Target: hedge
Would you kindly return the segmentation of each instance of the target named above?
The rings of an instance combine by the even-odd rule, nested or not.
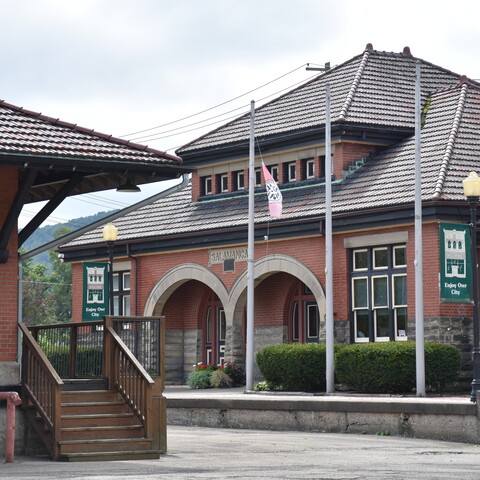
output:
[[[386,342],[348,345],[335,355],[335,370],[337,381],[351,387],[358,392],[373,393],[397,393],[410,392],[416,387],[416,342]],[[460,353],[456,347],[450,345],[431,343],[425,343],[425,384],[431,391],[443,391],[447,384],[455,380],[460,366]]]
[[[310,343],[308,344],[283,344],[265,347],[258,352],[256,356],[258,366],[263,376],[268,383],[277,389],[281,390],[296,391],[320,391],[325,389],[326,380],[325,376],[326,364],[326,349],[325,344]]]
[[[93,348],[79,347],[76,353],[76,363],[77,361],[76,375],[80,377],[96,377],[102,375],[103,350],[98,348]],[[59,347],[54,350],[48,352],[45,354],[61,378],[68,378],[70,374],[70,350],[66,347]]]
[[[415,342],[386,342],[378,343],[343,345],[339,344],[335,345],[335,372],[337,381],[359,392],[378,393],[396,393],[413,391],[416,384],[416,361]],[[325,390],[326,358],[326,344],[310,344],[283,344],[265,347],[257,353],[257,363],[264,378],[272,388],[279,390],[312,392]],[[460,366],[460,354],[457,348],[450,345],[425,343],[426,386],[433,391],[442,391],[447,384],[455,380]]]

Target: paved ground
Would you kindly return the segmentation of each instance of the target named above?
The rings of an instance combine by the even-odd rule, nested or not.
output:
[[[478,480],[480,476],[480,445],[475,445],[402,438],[386,436],[370,436],[362,435],[215,429],[171,426],[168,430],[169,453],[158,460],[90,463],[61,463],[48,460],[16,457],[14,464],[0,464],[0,478],[16,480],[91,479],[101,480],[172,479],[178,480],[203,479],[316,479],[321,480],[380,479],[451,480],[457,478],[464,480]]]

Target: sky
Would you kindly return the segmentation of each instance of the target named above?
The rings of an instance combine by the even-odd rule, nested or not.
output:
[[[334,67],[362,53],[368,42],[377,50],[399,52],[408,45],[413,55],[473,79],[480,79],[479,47],[480,43],[480,2],[476,0],[459,0],[453,3],[434,0],[391,2],[376,0],[174,0],[0,0],[2,20],[0,57],[1,61],[0,99],[24,108],[169,152],[247,111],[251,100],[258,106],[313,76],[305,65],[322,66],[328,61]],[[55,211],[48,224],[130,205],[162,190],[166,184],[143,186],[141,194],[99,193],[85,197],[72,197]],[[42,205],[30,204],[24,210],[19,225],[23,226]]]

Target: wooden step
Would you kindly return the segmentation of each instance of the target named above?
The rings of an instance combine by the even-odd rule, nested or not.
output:
[[[125,413],[107,414],[67,415],[62,415],[61,422],[62,428],[77,427],[82,426],[86,427],[130,425],[139,425],[140,423],[137,416],[130,412],[123,412]]]
[[[139,451],[122,451],[100,452],[72,453],[65,453],[60,456],[61,460],[73,462],[90,461],[105,461],[128,460],[137,460],[158,459],[160,456],[160,452],[153,450],[143,450]]]
[[[82,426],[62,428],[61,431],[61,437],[62,441],[73,440],[81,440],[100,439],[104,440],[109,439],[142,438],[144,433],[143,425],[122,425],[118,426],[102,426],[88,427]]]
[[[75,453],[96,453],[131,451],[152,450],[152,438],[140,438],[138,439],[103,439],[81,440],[63,440],[59,442],[60,451],[60,455]]]
[[[81,402],[61,403],[61,409],[62,415],[71,415],[94,414],[102,414],[121,413],[128,412],[128,408],[123,401],[118,401],[112,402],[107,401],[91,402]]]
[[[106,390],[87,390],[77,391],[73,390],[71,391],[62,391],[61,395],[62,403],[88,402],[109,401],[116,401],[120,400],[120,396],[117,392]]]

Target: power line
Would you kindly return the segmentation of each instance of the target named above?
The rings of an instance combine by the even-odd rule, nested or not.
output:
[[[196,122],[183,126],[161,132],[154,133],[149,135],[134,138],[133,141],[154,141],[179,135],[198,130],[234,119],[239,118],[238,115],[220,119],[221,120],[190,129],[181,131],[178,131],[195,125],[202,124],[210,120],[221,117],[228,114],[245,108],[245,109],[249,108],[249,105],[247,104],[224,113]],[[257,101],[261,102],[278,95],[283,92],[289,90],[299,85],[304,83],[317,76],[318,75],[314,75],[266,96]],[[244,111],[248,114],[248,109]],[[171,134],[168,135],[163,135],[169,133]],[[170,133],[171,132],[177,132],[175,133]],[[191,116],[198,115],[196,114]]]
[[[304,68],[306,64],[302,64],[302,65],[272,80],[262,85],[226,101],[220,103],[196,113],[187,116],[179,119],[146,129],[119,136],[122,138],[132,136],[174,124],[189,119],[225,105],[256,91],[269,85],[299,70]]]

